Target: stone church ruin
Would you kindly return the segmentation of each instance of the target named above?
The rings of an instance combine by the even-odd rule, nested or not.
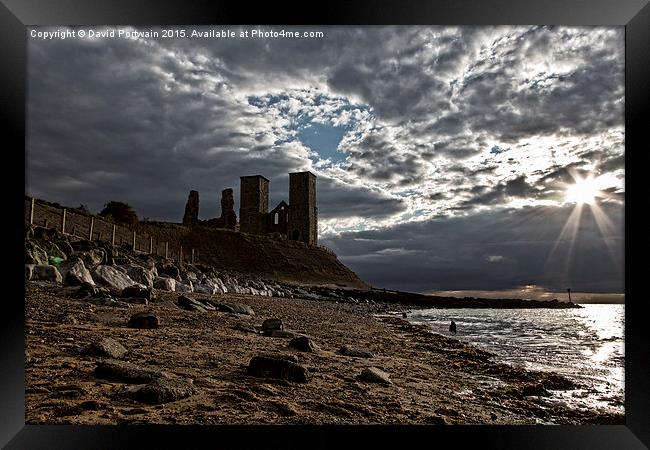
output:
[[[239,224],[234,209],[233,188],[223,189],[221,200],[221,217],[202,221],[198,219],[199,213],[199,192],[194,190],[190,191],[185,209],[183,224],[187,226],[201,225],[210,227],[230,229],[257,235],[278,234],[290,240],[299,241],[311,245],[317,245],[316,177],[312,172],[289,173],[289,203],[282,201],[269,212],[269,180],[261,175],[244,176],[240,177],[240,199]]]

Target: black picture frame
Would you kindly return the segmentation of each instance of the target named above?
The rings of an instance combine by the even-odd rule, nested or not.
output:
[[[510,0],[378,1],[331,1],[321,4],[278,4],[270,1],[259,5],[229,1],[151,0],[136,2],[125,0],[84,1],[80,0],[0,0],[0,45],[1,65],[0,114],[4,128],[4,155],[17,154],[25,145],[26,40],[28,27],[38,25],[280,24],[293,25],[367,24],[456,25],[623,25],[626,31],[626,94],[625,113],[626,135],[626,261],[640,244],[632,227],[629,204],[636,197],[629,187],[638,180],[645,141],[643,137],[650,95],[650,6],[647,0],[555,0],[533,1]],[[11,281],[2,306],[0,385],[0,444],[12,449],[95,448],[193,448],[198,439],[211,446],[242,447],[263,445],[270,448],[321,445],[362,437],[365,446],[377,443],[405,446],[478,445],[482,448],[571,449],[636,449],[650,446],[648,393],[650,389],[649,350],[644,333],[643,297],[637,280],[626,270],[625,425],[563,426],[443,426],[291,427],[99,426],[48,426],[24,425],[24,299],[24,287],[22,269],[13,259],[13,255],[22,255],[24,194],[16,180],[9,215],[17,223],[5,233],[5,246],[16,246],[16,253],[9,252],[5,283]]]

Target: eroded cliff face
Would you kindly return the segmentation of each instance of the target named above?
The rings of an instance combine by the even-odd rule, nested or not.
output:
[[[362,280],[351,270],[338,260],[335,254],[317,246],[310,246],[300,242],[278,239],[268,236],[261,236],[227,230],[198,226],[190,228],[173,224],[141,224],[139,228],[140,232],[150,235],[158,242],[170,242],[170,246],[182,245],[185,255],[189,255],[192,248],[197,261],[217,268],[231,270],[298,284],[323,285],[335,285],[366,290],[370,286]]]

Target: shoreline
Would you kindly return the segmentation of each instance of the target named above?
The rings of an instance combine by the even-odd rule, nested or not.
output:
[[[412,324],[390,313],[408,310],[409,306],[382,302],[356,303],[229,294],[216,295],[192,293],[188,296],[207,305],[225,302],[237,303],[252,308],[254,316],[220,311],[189,311],[177,306],[178,293],[155,290],[156,298],[147,305],[131,304],[127,307],[103,306],[73,297],[76,288],[38,282],[26,282],[26,424],[123,424],[138,423],[210,425],[225,424],[624,424],[624,415],[597,410],[578,410],[548,401],[554,390],[575,387],[571,381],[551,372],[534,372],[500,363],[489,353],[455,339],[433,333],[424,325]],[[138,383],[101,379],[94,373],[98,364],[117,360],[81,351],[89,344],[105,338],[115,339],[129,351],[117,361],[164,374],[164,378],[191,387],[188,397],[149,405],[132,397]],[[253,357],[260,355],[291,358],[309,374],[308,382],[301,383],[250,374],[246,368]],[[308,337],[315,347],[315,352],[304,352],[289,346],[290,336],[273,337],[259,333],[260,324],[271,317],[283,320],[285,332]],[[153,312],[161,320],[159,329],[134,329],[126,326],[130,316],[139,311]],[[389,375],[389,385],[360,380],[360,373],[373,366]],[[339,353],[344,344],[372,352],[373,358],[352,357]]]

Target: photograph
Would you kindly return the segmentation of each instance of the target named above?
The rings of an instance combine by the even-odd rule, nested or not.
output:
[[[26,25],[24,244],[24,401],[25,425],[626,425],[625,229],[626,167],[626,26],[620,25],[297,25]]]
[[[9,246],[1,329],[0,447],[10,450],[59,449],[249,447],[429,446],[451,448],[555,450],[646,449],[650,447],[647,320],[644,309],[641,219],[632,219],[643,192],[650,69],[650,0],[550,0],[543,2],[503,0],[357,0],[296,7],[292,4],[161,0],[0,0],[0,100],[6,161],[5,244]],[[12,244],[24,260],[24,275],[13,273]],[[14,152],[24,157],[13,170]]]

